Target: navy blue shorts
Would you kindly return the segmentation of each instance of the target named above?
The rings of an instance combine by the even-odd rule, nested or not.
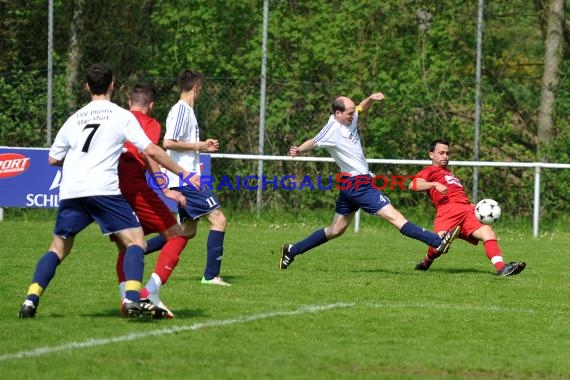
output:
[[[54,235],[62,237],[73,237],[94,221],[98,223],[103,233],[107,235],[127,229],[141,227],[138,219],[133,211],[125,199],[122,195],[112,195],[108,196],[94,196],[68,199],[60,200],[54,230]]]
[[[379,190],[374,188],[371,182],[365,183],[359,182],[356,176],[350,177],[341,177],[343,182],[339,184],[340,189],[340,193],[336,203],[335,212],[341,215],[348,215],[356,212],[360,208],[372,215],[376,214],[377,212],[390,203],[390,199]],[[367,176],[358,176],[362,178]]]
[[[186,205],[184,208],[178,207],[180,223],[182,223],[186,220],[195,220],[202,216],[210,213],[221,206],[219,201],[213,192],[209,189],[198,190],[194,189],[190,186],[183,186],[173,189],[182,193],[186,199]]]

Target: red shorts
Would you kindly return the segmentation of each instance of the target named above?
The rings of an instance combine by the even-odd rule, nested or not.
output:
[[[164,231],[178,223],[169,208],[152,189],[147,186],[142,186],[134,191],[127,189],[121,189],[125,198],[139,219],[145,235],[158,232]]]
[[[436,217],[434,223],[434,231],[438,232],[450,230],[458,225],[462,226],[458,237],[476,246],[479,240],[472,237],[473,232],[484,226],[476,217],[473,204],[446,204],[438,207]]]

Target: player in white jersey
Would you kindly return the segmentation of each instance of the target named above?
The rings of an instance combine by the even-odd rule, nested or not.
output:
[[[166,128],[164,140],[183,142],[190,144],[197,144],[200,142],[199,127],[193,108],[186,100],[179,99],[177,103],[173,105],[168,114],[166,121]],[[217,141],[212,139],[208,139],[202,148],[193,147],[190,149],[166,149],[169,156],[182,166],[190,171],[201,175],[200,157],[199,153],[201,149],[205,151],[217,151]],[[179,177],[167,171],[169,186],[173,187],[177,187],[185,185],[179,183]],[[165,147],[173,145],[166,142]],[[195,94],[200,94],[198,90]],[[198,100],[199,95],[195,98]]]
[[[200,140],[199,128],[194,111],[195,104],[198,100],[202,86],[202,74],[192,70],[182,70],[179,74],[177,80],[180,91],[180,100],[171,108],[166,121],[166,130],[163,141],[163,145],[169,155],[179,164],[187,170],[194,172],[199,176],[201,172],[199,152],[216,152],[219,147],[219,142],[215,139]],[[179,183],[178,178],[174,176],[169,176],[169,187],[182,193],[186,198],[186,205],[178,208],[181,225],[190,240],[196,235],[198,219],[202,216],[206,218],[210,224],[210,229],[207,241],[207,255],[206,266],[200,283],[227,286],[231,286],[219,276],[224,247],[225,232],[227,221],[220,207],[220,203],[214,193],[208,188],[197,189],[185,183]]]
[[[177,164],[160,148],[151,142],[140,127],[135,117],[128,111],[116,105],[110,101],[114,86],[111,68],[107,65],[98,63],[90,66],[87,72],[87,85],[91,95],[91,102],[71,116],[59,131],[50,150],[48,160],[51,165],[64,166],[60,190],[60,200],[54,230],[54,236],[49,250],[38,261],[32,281],[19,312],[19,318],[30,318],[35,316],[40,298],[54,276],[57,267],[71,251],[76,235],[94,221],[100,225],[103,234],[112,235],[127,248],[124,265],[127,282],[126,296],[123,300],[127,316],[134,318],[146,313],[156,319],[166,317],[166,311],[149,303],[140,303],[140,292],[144,266],[143,259],[145,244],[143,231],[138,220],[119,190],[117,167],[123,144],[127,140],[168,169],[187,179],[190,174]]]
[[[391,204],[389,199],[379,190],[372,185],[372,175],[369,170],[363,151],[357,124],[359,115],[370,107],[374,101],[381,101],[385,96],[381,93],[375,93],[363,100],[357,107],[350,98],[343,96],[337,97],[332,103],[332,114],[327,123],[317,135],[298,146],[291,146],[290,155],[295,156],[318,147],[325,147],[338,165],[341,171],[339,181],[342,185],[339,196],[336,203],[335,214],[330,226],[318,230],[299,242],[292,244],[284,243],[281,248],[280,269],[284,271],[293,261],[296,256],[342,235],[350,224],[356,211],[361,208],[372,215],[376,215],[388,221],[404,235],[421,241],[443,253],[447,251],[452,241],[457,235],[459,231],[458,226],[440,236],[420,227],[409,221]]]

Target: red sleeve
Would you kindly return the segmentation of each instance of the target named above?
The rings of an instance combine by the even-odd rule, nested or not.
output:
[[[161,127],[158,121],[152,118],[148,118],[145,123],[142,127],[145,133],[154,144],[158,144],[161,134]]]
[[[419,171],[415,176],[416,178],[420,178],[423,179],[428,182],[431,182],[431,176],[433,172],[433,168],[432,166],[428,166]]]

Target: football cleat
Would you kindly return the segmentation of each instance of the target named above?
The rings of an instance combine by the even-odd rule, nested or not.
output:
[[[166,310],[153,304],[149,299],[141,299],[140,303],[140,307],[142,310],[142,315],[147,315],[154,319],[158,320],[159,319],[166,319],[168,314]]]
[[[427,271],[429,268],[429,266],[425,265],[424,261],[422,259],[422,261],[418,263],[415,267],[415,270],[422,271]]]
[[[209,280],[206,280],[205,277],[202,277],[201,282],[201,284],[207,284],[225,286],[230,286],[232,285],[228,283],[223,280],[223,278],[217,276]]]
[[[281,254],[279,266],[280,270],[284,270],[288,268],[288,267],[294,260],[294,256],[290,254],[289,249],[291,244],[285,243],[281,245]]]
[[[131,301],[128,300],[124,298],[121,304],[121,314],[127,318],[137,318],[141,316],[142,314],[142,310],[141,306],[139,302]]]
[[[448,252],[451,244],[458,236],[460,231],[460,226],[458,225],[451,230],[446,232],[441,239],[442,240],[440,245],[436,250],[436,251],[439,255],[444,254]]]
[[[501,270],[497,271],[497,275],[501,277],[505,277],[519,274],[520,273],[526,268],[526,263],[524,262],[511,262],[507,264],[506,264]]]
[[[37,310],[36,306],[33,302],[29,300],[25,300],[22,304],[19,311],[18,316],[20,318],[34,318],[36,314]]]
[[[148,300],[154,305],[166,311],[166,319],[173,319],[174,315],[172,311],[161,301],[158,294],[156,293],[149,293],[148,296]],[[141,301],[143,300],[145,299],[141,299]]]

